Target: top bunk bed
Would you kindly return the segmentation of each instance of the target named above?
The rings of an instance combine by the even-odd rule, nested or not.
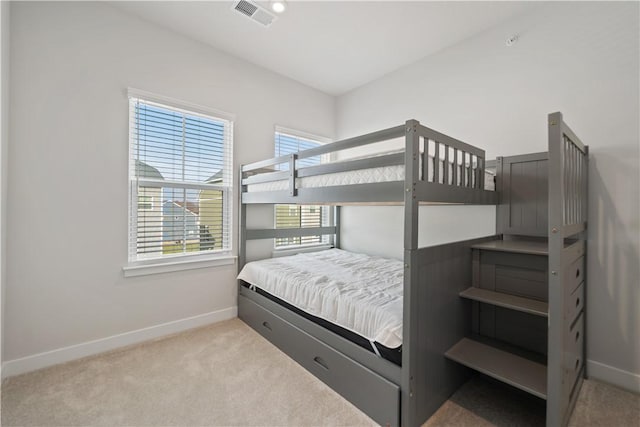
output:
[[[420,204],[497,204],[497,196],[493,176],[487,169],[484,150],[455,139],[422,125],[417,120],[408,120],[405,124],[302,151],[241,166],[241,203],[246,204],[326,204],[333,205],[356,204],[404,204],[409,197]],[[404,150],[370,154],[364,156],[344,159],[346,150],[357,148],[373,151],[376,143],[396,140],[404,138]],[[319,156],[330,161],[315,166],[304,166],[303,160]]]

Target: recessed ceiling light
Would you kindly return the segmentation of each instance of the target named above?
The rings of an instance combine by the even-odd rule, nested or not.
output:
[[[270,4],[272,10],[277,13],[282,13],[286,10],[287,6],[286,1],[284,0],[272,0]]]

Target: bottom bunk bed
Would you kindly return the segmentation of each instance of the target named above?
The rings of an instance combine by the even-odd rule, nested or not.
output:
[[[247,283],[250,288],[308,319],[397,364],[401,365],[403,265],[402,261],[354,253],[335,248],[325,250],[257,261],[247,264],[237,278]]]
[[[414,420],[425,420],[468,378],[468,370],[444,358],[444,352],[468,333],[467,304],[458,297],[459,292],[468,287],[471,279],[471,245],[496,238],[492,237],[418,249],[420,316],[421,320],[420,341],[412,343],[425,357],[411,369],[417,379],[413,390],[403,390],[402,360],[404,264],[400,261],[352,253],[338,249],[257,261],[246,264],[239,276],[239,317],[308,370],[382,425],[416,424],[401,419],[403,395],[408,393],[418,398],[412,408]]]

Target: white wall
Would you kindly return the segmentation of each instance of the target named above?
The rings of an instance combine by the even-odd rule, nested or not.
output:
[[[346,250],[399,259],[403,259],[404,243],[404,209],[400,206],[368,206],[364,207],[346,206],[341,209],[341,247]],[[419,211],[419,233],[418,248],[491,235],[495,234],[495,206],[420,206]]]
[[[639,6],[637,2],[615,3],[568,3],[549,5],[457,45],[340,97],[337,103],[337,135],[341,138],[401,123],[410,118],[416,118],[426,125],[485,149],[490,157],[546,150],[547,136],[546,115],[555,111],[563,111],[565,120],[591,149],[588,260],[587,353],[591,375],[640,392],[640,312],[637,305],[640,300],[639,159]],[[373,244],[364,238],[343,239],[346,246],[363,247]],[[520,40],[511,48],[506,47],[504,41],[513,33],[520,33]],[[386,227],[386,222],[370,220],[371,227]],[[396,240],[401,238],[396,225],[394,233]]]
[[[6,272],[6,225],[7,171],[7,151],[9,135],[9,54],[10,51],[9,46],[10,24],[9,20],[10,6],[10,2],[0,2],[0,51],[1,55],[0,64],[0,370],[3,359],[4,339],[4,315]]]
[[[22,2],[11,5],[11,143],[9,148],[8,253],[5,356],[8,361],[173,321],[236,307],[236,265],[124,279],[121,268],[127,263],[128,117],[127,86],[235,113],[235,165],[270,157],[273,153],[274,124],[332,137],[334,129],[334,98],[295,82],[97,2],[49,3]]]

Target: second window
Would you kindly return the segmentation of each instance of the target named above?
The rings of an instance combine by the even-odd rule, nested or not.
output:
[[[327,206],[307,205],[275,205],[275,228],[296,228],[321,227],[329,222],[329,210]],[[316,147],[328,141],[319,137],[304,136],[294,131],[284,130],[277,128],[275,134],[275,153],[276,157],[290,154]],[[307,245],[328,243],[328,236],[311,236],[280,238],[275,239],[275,248],[281,248],[291,246]],[[302,159],[297,163],[301,167],[313,166],[322,163],[326,160],[323,155]],[[281,169],[286,170],[289,165],[283,165]]]

